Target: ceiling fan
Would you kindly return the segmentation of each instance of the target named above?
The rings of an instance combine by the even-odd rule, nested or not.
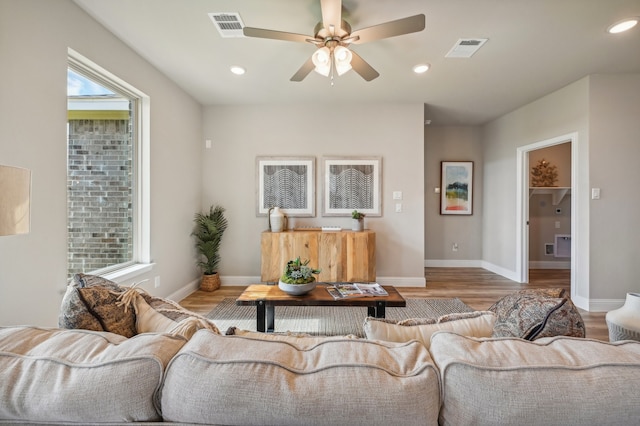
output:
[[[334,72],[340,75],[352,69],[368,82],[380,76],[378,72],[355,52],[349,49],[350,44],[358,44],[405,34],[422,31],[425,27],[425,15],[421,14],[380,24],[352,32],[349,24],[342,19],[342,0],[320,0],[322,16],[322,21],[316,25],[313,37],[300,34],[257,28],[247,27],[243,28],[244,36],[261,38],[310,43],[315,45],[317,49],[313,54],[289,80],[297,82],[301,81],[313,70],[325,76],[331,76],[333,81]]]

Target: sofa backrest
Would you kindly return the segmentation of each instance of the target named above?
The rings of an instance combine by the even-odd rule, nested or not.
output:
[[[141,334],[128,339],[113,333],[78,330],[49,329],[33,327],[0,327],[0,420],[11,420],[65,424],[74,423],[101,423],[131,421],[143,422],[162,420],[157,394],[167,364],[186,342],[185,338],[159,334]]]
[[[162,409],[165,420],[182,423],[200,423],[258,425],[271,424],[428,425],[437,425],[438,411],[440,406],[438,375],[427,349],[417,341],[405,343],[391,343],[341,337],[326,338],[283,336],[254,333],[230,336],[220,336],[205,330],[199,330],[174,358],[168,367],[161,394]]]
[[[568,337],[541,338],[533,342],[515,338],[473,338],[440,331],[432,336],[430,350],[441,376],[443,402],[440,414],[441,425],[473,424],[478,425],[516,424],[539,425],[557,424],[566,425],[623,425],[638,424],[640,417],[640,342],[609,343],[596,340]]]

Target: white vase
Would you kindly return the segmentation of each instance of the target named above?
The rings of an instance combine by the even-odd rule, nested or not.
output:
[[[640,341],[640,293],[627,293],[625,303],[621,308],[608,312],[605,317],[609,331],[609,341],[628,340],[636,340]]]
[[[364,219],[352,219],[352,231],[363,231],[364,229]]]
[[[281,211],[279,207],[273,207],[269,212],[269,223],[271,232],[282,232],[285,227],[285,214]]]

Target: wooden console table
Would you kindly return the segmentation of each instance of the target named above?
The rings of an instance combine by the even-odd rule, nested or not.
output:
[[[299,256],[302,260],[310,259],[309,266],[323,270],[316,278],[320,282],[376,282],[375,247],[375,232],[368,230],[358,232],[345,230],[339,231],[322,231],[318,230],[306,231],[290,230],[278,233],[266,231],[261,234],[261,281],[266,282],[277,282],[282,274],[287,262]]]

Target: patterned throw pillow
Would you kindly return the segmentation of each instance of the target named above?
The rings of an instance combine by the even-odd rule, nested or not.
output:
[[[58,322],[59,328],[74,329],[84,329],[98,331],[107,331],[127,337],[135,336],[135,314],[132,309],[126,311],[124,307],[117,304],[118,298],[126,289],[109,280],[96,276],[77,273],[67,287],[61,306]]]
[[[578,337],[585,337],[585,329],[583,320],[576,307],[566,295],[564,289],[527,289],[505,296],[488,309],[497,315],[492,337],[516,337],[528,340],[534,340],[538,338],[556,336],[560,335]]]

